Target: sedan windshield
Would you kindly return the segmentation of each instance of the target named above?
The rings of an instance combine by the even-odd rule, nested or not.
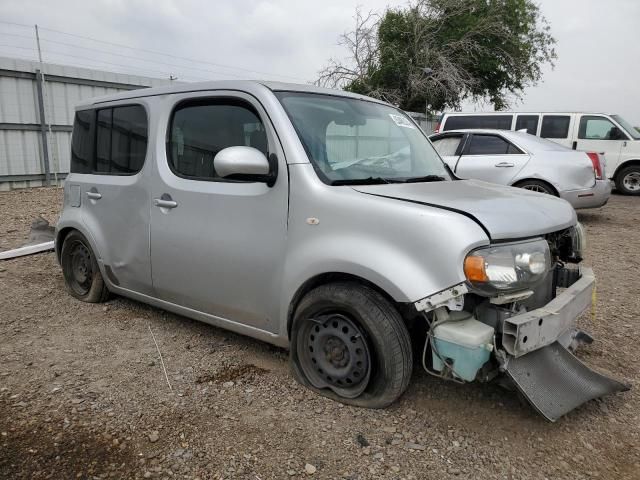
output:
[[[310,160],[319,176],[324,182],[334,185],[414,182],[444,181],[450,178],[442,161],[422,131],[401,111],[392,107],[374,102],[339,96],[293,92],[276,92],[277,96],[294,126]]]

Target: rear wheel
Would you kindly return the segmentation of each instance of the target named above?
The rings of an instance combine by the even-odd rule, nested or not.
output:
[[[640,195],[640,165],[631,165],[621,169],[616,176],[615,181],[617,190],[621,193],[627,195]]]
[[[547,183],[543,181],[535,180],[526,180],[519,183],[515,187],[522,188],[528,190],[551,195],[557,196],[555,190]]]
[[[412,373],[413,360],[409,334],[400,315],[391,303],[378,292],[355,282],[340,282],[321,286],[311,291],[302,299],[295,312],[291,336],[291,357],[293,370],[298,381],[321,394],[344,403],[371,408],[382,408],[392,403],[406,390]]]
[[[105,284],[97,263],[97,261],[86,238],[79,231],[73,231],[66,236],[61,251],[61,264],[66,285],[70,294],[83,301],[91,303],[101,303],[108,299],[109,292]]]

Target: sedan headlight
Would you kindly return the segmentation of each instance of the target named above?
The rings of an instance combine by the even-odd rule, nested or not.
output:
[[[464,260],[464,271],[467,279],[476,290],[487,295],[529,289],[533,288],[544,278],[551,267],[551,257],[548,243],[544,239],[486,247],[471,251]]]

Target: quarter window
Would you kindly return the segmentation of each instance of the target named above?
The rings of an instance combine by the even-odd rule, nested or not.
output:
[[[494,155],[517,154],[522,153],[519,149],[501,137],[493,135],[473,135],[470,142],[467,153],[469,155]]]
[[[167,144],[168,155],[170,167],[177,175],[188,178],[212,181],[228,181],[217,174],[214,167],[214,159],[218,152],[225,148],[233,146],[248,146],[258,149],[268,157],[268,144],[265,128],[254,108],[249,104],[240,100],[225,99],[221,100],[191,101],[179,105],[173,113]]]
[[[543,117],[540,136],[544,138],[566,139],[569,131],[570,118],[569,116],[553,115],[546,115]]]
[[[578,137],[579,139],[600,140],[605,140],[616,139],[618,130],[616,126],[612,122],[605,118],[596,116],[582,116],[580,121]]]
[[[110,175],[131,175],[139,172],[142,168],[146,154],[148,139],[148,132],[146,112],[142,106],[136,105],[101,109],[80,111],[76,113],[72,144],[71,172]]]
[[[512,115],[467,115],[459,116],[455,115],[447,118],[444,126],[443,131],[462,129],[491,129],[510,130],[513,117]]]

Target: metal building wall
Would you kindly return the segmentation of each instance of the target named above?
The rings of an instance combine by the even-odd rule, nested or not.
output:
[[[81,100],[127,90],[169,84],[167,80],[50,64],[44,64],[44,84],[42,110],[39,101],[37,72],[42,68],[38,62],[0,57],[0,190],[46,185],[45,159],[42,128],[44,124],[47,141],[48,161],[51,183],[60,182],[69,171],[71,132],[75,105]],[[39,114],[44,110],[44,118]]]

